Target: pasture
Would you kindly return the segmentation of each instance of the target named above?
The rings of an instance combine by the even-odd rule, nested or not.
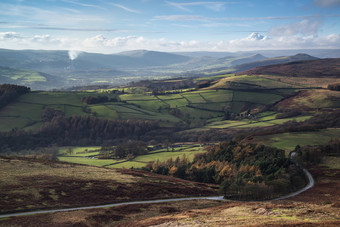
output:
[[[292,151],[298,145],[302,146],[309,145],[321,145],[326,143],[333,138],[339,137],[340,133],[340,129],[335,128],[331,129],[323,129],[318,131],[306,132],[294,132],[288,133],[276,134],[265,136],[260,136],[256,137],[257,140],[269,146],[273,146],[288,151]]]
[[[270,88],[270,89],[277,88],[294,88],[298,86],[288,83],[280,81],[282,80],[274,79],[269,77],[265,77],[250,75],[240,75],[238,76],[230,76],[222,79],[212,86],[211,89],[226,88],[234,89],[233,88],[233,86],[239,86],[239,88],[243,88],[244,89],[248,88],[255,87],[267,89]]]
[[[278,125],[279,125],[289,121],[294,121],[298,122],[306,120],[313,117],[309,115],[293,117],[282,119],[277,119],[275,118],[276,114],[273,112],[266,112],[268,113],[263,113],[261,114],[257,117],[253,119],[230,120],[228,120],[217,121],[210,123],[203,127],[203,128],[207,129],[216,128],[220,129],[225,128],[235,128],[233,129],[242,128],[265,127],[269,126]]]

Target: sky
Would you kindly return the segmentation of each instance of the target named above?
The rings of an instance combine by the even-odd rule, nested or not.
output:
[[[83,51],[108,54],[141,49],[172,52],[195,51],[237,51],[279,49],[340,49],[340,0],[232,0],[228,1],[208,0],[91,0],[0,0],[0,48],[11,49],[35,49]]]

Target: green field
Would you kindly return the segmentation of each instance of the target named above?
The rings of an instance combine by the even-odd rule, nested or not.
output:
[[[212,129],[210,128],[216,128],[220,129],[225,128],[242,128],[263,127],[271,126],[275,125],[282,124],[289,121],[294,121],[294,120],[298,122],[306,120],[312,117],[310,115],[306,116],[301,116],[282,119],[277,119],[275,118],[276,114],[273,114],[269,112],[267,114],[263,114],[259,115],[259,118],[252,119],[232,120],[216,121],[209,124],[202,128]]]
[[[223,78],[227,77],[231,77],[235,75],[233,74],[224,74],[222,75],[213,76],[207,77],[201,77],[194,80],[197,81],[202,81],[209,80],[213,81],[214,80]]]
[[[58,157],[59,162],[60,161],[73,163],[89,165],[96,166],[104,166],[113,164],[117,162],[117,161],[110,159],[112,160],[106,159],[94,159],[83,157]]]
[[[257,137],[257,140],[264,143],[266,145],[272,146],[289,151],[293,150],[298,145],[302,146],[307,145],[319,145],[326,144],[330,139],[338,137],[339,139],[340,133],[340,129],[324,129],[319,131],[307,132],[299,132],[287,133],[277,134],[265,136],[261,136]]]
[[[258,104],[264,104],[273,103],[283,98],[282,96],[275,94],[268,93],[254,92],[240,91],[236,91],[234,92],[233,101],[244,102],[246,102]]]
[[[131,160],[121,159],[98,159],[94,157],[100,153],[97,150],[101,148],[97,147],[74,147],[71,154],[66,154],[67,147],[60,149],[58,159],[61,161],[73,163],[90,165],[97,166],[104,166],[112,168],[141,168],[145,166],[150,162],[159,160],[160,161],[165,161],[171,158],[175,160],[177,157],[181,158],[184,154],[189,160],[193,160],[194,156],[197,154],[205,152],[203,147],[201,147],[198,145],[181,145],[180,147],[176,147],[173,152],[171,148],[169,152],[164,149],[153,151],[145,155],[138,156]]]
[[[6,77],[7,77],[10,82],[11,80],[11,83],[22,84],[31,84],[35,82],[46,82],[47,80],[41,73],[27,70],[22,70],[9,68],[1,67],[0,70],[1,76]]]
[[[66,155],[67,150],[70,149],[71,151],[71,155],[74,156],[89,156],[91,152],[92,153],[95,152],[99,153],[96,151],[100,149],[101,148],[96,146],[94,147],[68,147],[60,148],[59,153],[61,155]]]
[[[303,116],[294,118],[280,119],[275,119],[275,112],[265,116],[261,116],[245,124],[244,118],[234,122],[220,122],[226,111],[235,114],[239,114],[255,108],[260,109],[268,105],[277,102],[293,91],[289,89],[289,85],[273,79],[255,76],[250,76],[220,75],[209,78],[215,80],[222,79],[211,87],[198,90],[189,89],[173,94],[174,91],[165,91],[165,94],[155,96],[145,89],[138,87],[130,87],[123,90],[136,93],[125,94],[116,94],[110,93],[110,90],[102,90],[87,92],[33,92],[24,95],[0,110],[0,131],[9,131],[13,129],[20,129],[37,131],[43,123],[42,118],[42,113],[46,107],[58,109],[63,112],[65,116],[81,115],[92,116],[96,116],[100,118],[114,120],[121,119],[125,120],[132,119],[158,121],[162,127],[172,127],[182,123],[191,128],[200,128],[208,122],[207,128],[232,128],[264,127],[283,123],[290,120],[302,121],[310,116]],[[238,90],[234,88],[218,87],[220,83],[225,83],[229,81],[240,82],[247,84],[260,85],[272,90]],[[80,100],[87,96],[99,96],[99,95],[111,98],[115,98],[115,101],[88,105]],[[326,95],[326,90],[318,93],[318,100]],[[122,92],[123,88],[114,88]],[[272,89],[279,87],[283,89]]]
[[[237,76],[232,76],[225,78],[222,79],[212,87],[215,88],[233,88],[233,86],[239,86],[239,88],[243,88],[244,89],[248,87],[246,86],[251,86],[255,87],[256,86],[259,88],[264,88],[268,89],[269,87],[270,89],[277,88],[295,88],[296,86],[291,84],[279,81],[274,79],[251,75],[241,75]]]

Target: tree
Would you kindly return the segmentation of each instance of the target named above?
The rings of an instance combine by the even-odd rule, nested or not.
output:
[[[229,180],[224,180],[221,184],[219,188],[219,194],[226,196],[227,196],[227,193],[229,188],[231,184],[230,184]]]

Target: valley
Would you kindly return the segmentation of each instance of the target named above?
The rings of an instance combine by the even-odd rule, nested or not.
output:
[[[340,96],[336,86],[339,82],[339,59],[334,59],[327,64],[323,59],[306,60],[260,67],[243,73],[207,73],[198,77],[181,77],[161,79],[145,79],[118,86],[80,86],[71,90],[37,90],[15,85],[1,85],[0,134],[1,166],[1,213],[8,213],[76,207],[133,201],[222,195],[229,199],[220,201],[202,200],[167,202],[156,204],[132,204],[115,207],[32,215],[0,219],[0,226],[33,226],[38,222],[59,226],[72,225],[113,225],[117,226],[184,225],[236,225],[248,223],[251,218],[255,225],[271,224],[276,225],[339,225],[338,208],[339,196],[336,190],[338,186],[339,120]],[[302,171],[288,157],[293,150],[297,153],[296,160],[310,171],[315,179],[315,186],[299,195],[283,200],[271,200],[303,188],[308,182]],[[23,79],[25,75],[37,75],[33,71],[11,71]],[[326,67],[329,73],[322,73],[321,67]],[[309,73],[301,73],[307,68]]]

